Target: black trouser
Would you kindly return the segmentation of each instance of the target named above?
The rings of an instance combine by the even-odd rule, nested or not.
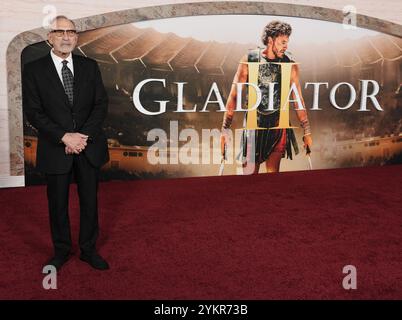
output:
[[[80,221],[79,244],[81,252],[89,255],[95,252],[96,241],[99,233],[98,218],[97,199],[98,181],[99,169],[92,166],[83,153],[78,155],[73,155],[74,159],[71,171],[65,174],[47,174],[47,192],[49,209],[51,233],[56,256],[63,256],[69,254],[72,246],[68,208],[69,198],[69,187],[73,173],[77,184],[80,206]]]

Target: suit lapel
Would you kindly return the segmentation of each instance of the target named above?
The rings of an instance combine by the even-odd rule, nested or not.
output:
[[[82,74],[83,76],[83,70],[84,66],[81,59],[77,59],[77,55],[73,55],[74,73],[74,94],[73,105],[73,109],[75,109],[79,98],[80,92],[80,90],[82,86],[83,79]]]

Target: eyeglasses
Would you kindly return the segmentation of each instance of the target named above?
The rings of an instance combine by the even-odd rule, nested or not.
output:
[[[55,30],[50,31],[55,34],[57,38],[58,37],[63,37],[64,33],[65,34],[69,37],[72,37],[76,35],[77,33],[77,31],[72,29],[68,30],[59,29]]]

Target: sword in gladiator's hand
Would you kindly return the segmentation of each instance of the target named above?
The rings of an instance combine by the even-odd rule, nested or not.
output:
[[[222,142],[223,144],[223,152],[220,166],[218,175],[221,176],[223,175],[224,167],[226,158],[227,148],[226,142]]]
[[[307,144],[306,149],[306,155],[308,160],[309,170],[313,170],[312,162],[311,157],[311,150],[309,146]]]

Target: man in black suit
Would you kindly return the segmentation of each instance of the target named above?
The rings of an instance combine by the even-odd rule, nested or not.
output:
[[[54,255],[46,265],[54,265],[58,271],[69,258],[71,249],[71,239],[68,209],[69,187],[73,174],[77,184],[80,206],[80,223],[79,244],[81,252],[80,259],[88,263],[95,269],[104,270],[109,268],[108,263],[96,252],[96,242],[99,230],[97,200],[98,176],[100,167],[109,160],[107,140],[102,130],[102,124],[107,114],[108,99],[96,61],[72,54],[78,39],[74,22],[64,16],[57,16],[50,25],[51,29],[48,34],[48,41],[53,47],[50,54],[24,66],[22,79],[23,105],[28,121],[38,130],[37,168],[47,175],[47,192],[52,240],[54,247]]]

